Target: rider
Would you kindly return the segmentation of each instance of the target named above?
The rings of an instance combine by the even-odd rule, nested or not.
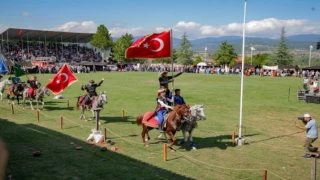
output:
[[[173,82],[174,80],[173,78],[177,77],[183,73],[184,72],[179,72],[178,74],[171,76],[167,76],[168,71],[167,73],[167,71],[162,71],[160,74],[160,76],[158,80],[159,80],[160,87],[163,86],[166,88],[166,94],[168,98],[170,91],[168,88],[168,83]]]
[[[183,97],[180,95],[180,89],[175,89],[174,92],[175,92],[174,99],[174,105],[176,106],[177,105],[181,105],[186,104]],[[172,90],[173,92],[173,89]]]
[[[86,91],[86,95],[84,100],[85,102],[85,106],[86,104],[87,109],[89,109],[89,105],[91,97],[96,96],[97,96],[96,89],[99,86],[103,83],[104,79],[103,77],[100,82],[97,84],[95,84],[94,80],[90,80],[89,82],[90,83],[86,85],[81,87],[81,90],[85,90]]]
[[[32,76],[31,79],[30,79],[26,82],[30,84],[29,92],[29,96],[31,97],[35,97],[36,95],[36,91],[41,85],[39,81],[38,81],[36,76]]]
[[[168,101],[171,102],[172,102],[172,99],[167,98],[166,95],[166,89],[161,89],[157,91],[160,93],[160,94],[157,99],[157,105],[156,109],[157,109],[158,124],[159,129],[160,133],[158,137],[159,138],[161,138],[163,131],[162,126],[163,120],[164,122],[164,117],[167,111],[167,109],[172,109],[174,108],[168,105]]]
[[[13,85],[12,85],[10,90],[11,92],[15,92],[17,90],[18,84],[22,83],[21,82],[21,79],[18,77],[9,77],[9,80],[12,80]]]

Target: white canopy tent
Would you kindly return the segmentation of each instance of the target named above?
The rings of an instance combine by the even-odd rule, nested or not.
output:
[[[208,65],[204,62],[201,62],[196,65],[198,66],[206,66]]]
[[[278,65],[276,66],[266,66],[264,64],[262,68],[265,70],[278,70]]]

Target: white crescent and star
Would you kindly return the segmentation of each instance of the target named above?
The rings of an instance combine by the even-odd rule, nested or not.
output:
[[[68,76],[66,73],[61,73],[57,76],[64,76],[65,78],[65,80],[61,83],[67,82],[69,77]],[[61,81],[57,80],[57,84],[58,83]]]
[[[154,52],[158,52],[162,50],[164,48],[164,44],[163,40],[162,40],[159,38],[154,38],[149,41],[155,40],[153,41],[158,41],[160,45],[159,48],[155,49],[149,49]],[[144,43],[146,44],[143,44],[144,48],[147,48],[148,50],[149,46],[148,43]]]

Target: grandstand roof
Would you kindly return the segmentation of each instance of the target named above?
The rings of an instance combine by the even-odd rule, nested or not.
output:
[[[88,43],[92,39],[93,33],[85,33],[65,32],[58,31],[44,30],[39,30],[23,29],[9,28],[0,34],[0,38],[6,40],[22,40],[27,41],[27,39],[30,41],[41,41],[52,42],[56,42],[73,43],[79,42],[80,43]]]

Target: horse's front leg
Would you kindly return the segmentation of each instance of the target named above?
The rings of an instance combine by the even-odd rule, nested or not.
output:
[[[181,145],[185,143],[186,141],[187,143],[187,139],[186,130],[183,130],[182,128],[183,140],[182,140],[178,143]]]
[[[42,106],[42,110],[44,107],[44,101],[45,100],[41,99]]]
[[[80,120],[84,119],[85,121],[86,119],[84,113],[85,109],[84,106],[80,105],[80,109],[81,113]]]
[[[193,131],[193,129],[189,131],[189,137],[190,145],[193,150],[196,150],[197,149],[194,144],[192,135]]]
[[[30,102],[29,102],[32,110],[34,110],[32,103],[32,98],[30,98]]]
[[[168,147],[172,150],[170,151],[175,151],[172,147],[176,141],[176,139],[173,132],[171,131],[167,131],[167,133],[170,137],[172,141],[173,142],[169,143]]]

